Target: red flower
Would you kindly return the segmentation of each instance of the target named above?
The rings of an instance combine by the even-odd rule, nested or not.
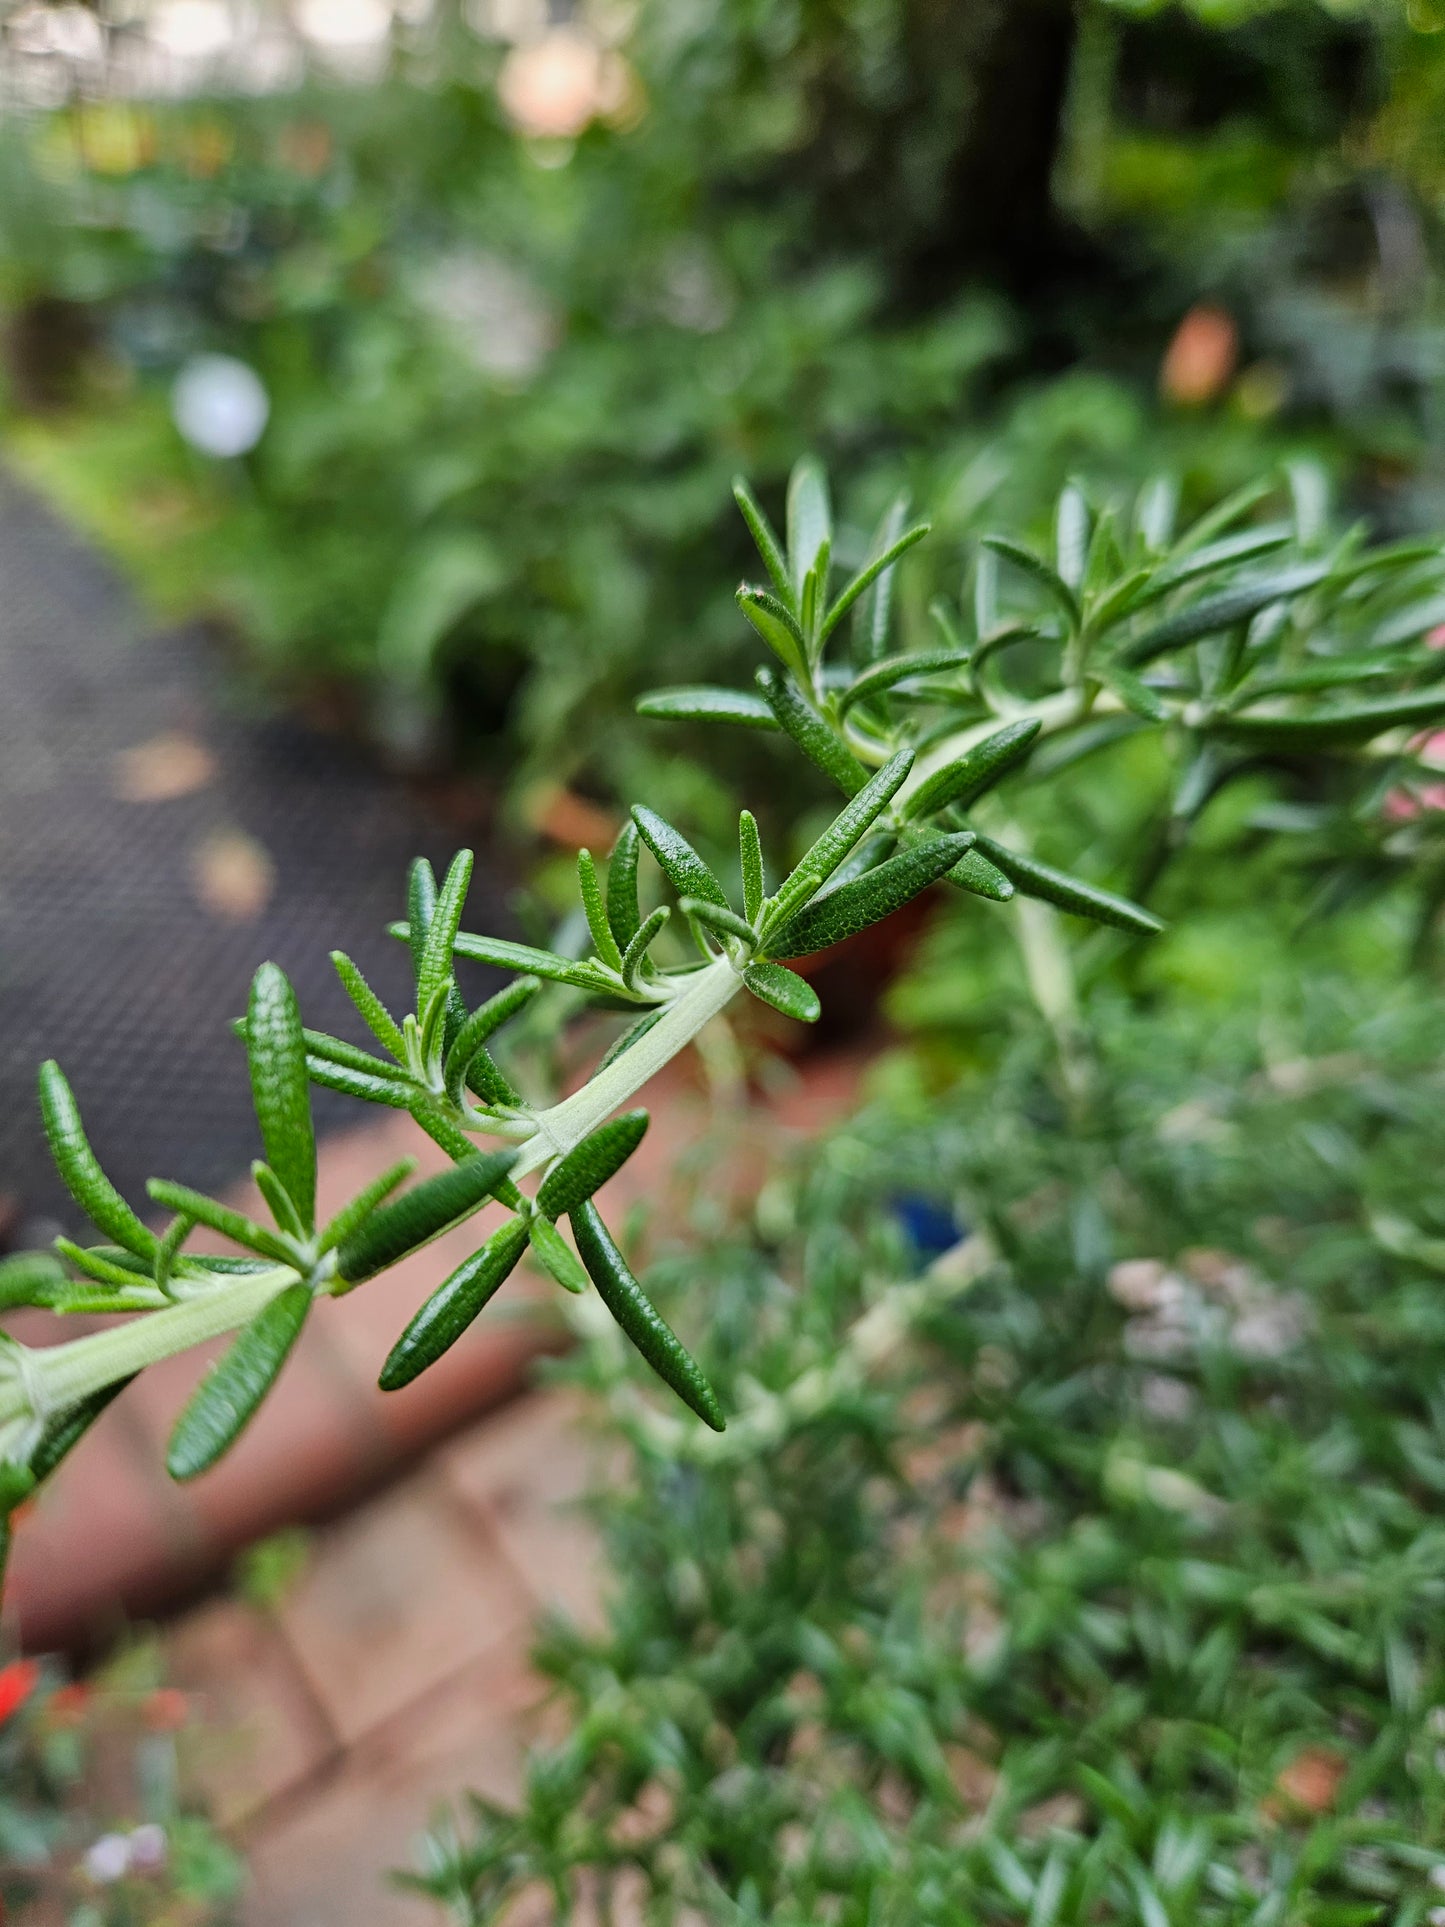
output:
[[[38,1662],[31,1660],[16,1660],[0,1669],[0,1724],[10,1718],[29,1699],[38,1681],[40,1670]]]

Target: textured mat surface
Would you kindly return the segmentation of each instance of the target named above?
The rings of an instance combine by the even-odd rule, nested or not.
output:
[[[293,976],[307,1021],[362,1039],[327,958],[331,947],[349,950],[385,997],[401,998],[407,975],[402,947],[384,936],[385,921],[402,913],[405,863],[418,851],[444,859],[452,839],[357,749],[289,722],[246,713],[198,630],[151,634],[112,571],[28,493],[0,470],[0,1241],[28,1243],[76,1220],[44,1152],[34,1094],[35,1065],[55,1055],[74,1083],[93,1141],[116,1182],[133,1199],[154,1174],[212,1188],[243,1173],[257,1150],[242,1049],[226,1026],[242,1009],[254,965],[271,956]],[[483,876],[474,883],[468,922],[502,928],[498,893]],[[318,1123],[354,1121],[360,1106],[318,1091]]]

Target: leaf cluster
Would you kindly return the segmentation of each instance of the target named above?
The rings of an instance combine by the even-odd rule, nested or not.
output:
[[[933,601],[937,646],[889,653],[889,619],[898,559],[927,529],[906,524],[906,502],[896,501],[877,527],[866,562],[830,604],[831,525],[825,481],[810,462],[793,474],[786,550],[744,483],[735,492],[773,586],[738,590],[739,605],[777,660],[758,672],[756,692],[691,687],[655,691],[638,702],[644,716],[778,731],[845,794],[906,748],[916,757],[913,775],[874,834],[901,850],[928,830],[976,836],[949,881],[1000,901],[1020,892],[1136,933],[1160,927],[1150,910],[1037,859],[999,806],[999,785],[1040,782],[1152,732],[1165,746],[1174,775],[1156,859],[1140,863],[1141,852],[1111,851],[1115,868],[1134,865],[1150,886],[1217,796],[1266,768],[1310,801],[1309,826],[1334,823],[1336,856],[1386,872],[1401,861],[1422,867],[1420,810],[1384,811],[1383,800],[1430,779],[1420,733],[1445,716],[1445,657],[1434,644],[1445,614],[1445,566],[1433,540],[1370,544],[1362,527],[1331,531],[1322,515],[1323,478],[1303,463],[1289,471],[1283,515],[1272,483],[1253,483],[1178,528],[1176,486],[1166,477],[1143,486],[1132,499],[1093,501],[1073,482],[1058,497],[1049,554],[1000,532],[980,538],[964,602]],[[847,647],[827,648],[848,617]]]

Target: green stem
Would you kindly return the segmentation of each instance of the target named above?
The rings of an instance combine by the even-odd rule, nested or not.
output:
[[[221,1277],[214,1288],[168,1308],[139,1316],[127,1323],[54,1346],[27,1351],[27,1371],[0,1383],[0,1424],[32,1414],[42,1419],[64,1410],[113,1383],[245,1323],[299,1274],[289,1267],[277,1266],[266,1271]]]
[[[656,1024],[608,1068],[564,1101],[537,1115],[535,1134],[523,1143],[512,1176],[518,1178],[570,1150],[647,1083],[668,1062],[692,1041],[743,986],[730,960],[723,957],[693,973],[681,994],[674,998]]]

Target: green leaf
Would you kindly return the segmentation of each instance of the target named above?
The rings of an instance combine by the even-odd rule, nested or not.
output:
[[[808,674],[808,649],[802,629],[787,607],[766,591],[744,584],[735,592],[738,606],[772,651],[790,672],[806,678]]]
[[[467,1017],[447,1050],[443,1071],[447,1092],[454,1103],[461,1103],[469,1070],[491,1035],[520,1011],[541,989],[540,978],[529,976],[520,978],[495,995]],[[492,1073],[499,1079],[501,1074],[488,1058]],[[479,1093],[492,1101],[489,1090],[480,1089]],[[514,1092],[505,1102],[516,1102]],[[489,1084],[496,1085],[488,1072]]]
[[[105,1176],[89,1144],[71,1088],[56,1062],[49,1060],[40,1068],[38,1082],[44,1129],[51,1155],[60,1175],[72,1197],[95,1225],[120,1245],[149,1261],[153,1256],[157,1239],[142,1223]]]
[[[338,950],[330,953],[332,962],[348,995],[377,1041],[396,1058],[405,1057],[405,1047],[400,1028],[372,989],[359,969],[345,953]]]
[[[1061,492],[1055,510],[1055,541],[1056,569],[1059,578],[1076,596],[1083,583],[1089,555],[1090,513],[1083,493],[1077,484],[1069,483]]]
[[[826,641],[844,615],[884,572],[892,568],[907,551],[931,532],[931,524],[919,523],[898,536],[882,553],[866,564],[842,591],[823,621],[820,631],[820,642]]]
[[[1199,549],[1239,521],[1275,490],[1277,484],[1273,478],[1263,477],[1243,485],[1197,519],[1177,541],[1176,554]]]
[[[1011,900],[1015,894],[1014,886],[1007,876],[976,849],[970,849],[959,862],[946,874],[944,881],[992,901],[1003,902]]]
[[[1137,668],[1164,654],[1246,621],[1274,602],[1283,601],[1316,585],[1328,574],[1327,564],[1301,565],[1206,597],[1173,615],[1123,645],[1116,658],[1125,668]]]
[[[0,1260],[0,1312],[21,1306],[46,1303],[45,1297],[36,1295],[62,1288],[68,1282],[63,1268],[57,1259],[48,1252],[27,1252]]]
[[[52,1473],[107,1408],[133,1382],[134,1374],[107,1386],[75,1404],[49,1422],[31,1455],[29,1463],[37,1485]]]
[[[626,1336],[652,1368],[705,1423],[718,1432],[725,1429],[725,1420],[711,1385],[637,1282],[590,1200],[570,1216],[580,1258],[608,1310]]]
[[[789,959],[827,948],[889,915],[951,869],[975,841],[971,831],[931,838],[894,856],[861,877],[818,899],[767,939],[767,955],[773,959]]]
[[[377,1057],[361,1048],[323,1032],[303,1029],[303,1038],[308,1055],[318,1057],[371,1076],[407,1083],[410,1075],[400,1065]],[[239,1028],[243,1038],[246,1034],[244,1021]]]
[[[1136,904],[1002,846],[982,834],[978,839],[978,851],[997,866],[1022,893],[1047,901],[1071,913],[1141,934],[1155,934],[1164,928],[1162,921]]]
[[[528,1225],[528,1238],[533,1253],[557,1283],[570,1292],[580,1295],[587,1290],[588,1274],[575,1254],[566,1243],[554,1224],[545,1218],[533,1218]]]
[[[854,624],[855,655],[864,662],[875,661],[885,653],[890,625],[896,575],[891,565],[884,568],[857,603]],[[900,492],[884,513],[870,543],[869,558],[883,555],[901,535],[909,506],[908,494]]]
[[[434,985],[430,996],[418,1011],[417,1033],[421,1058],[424,1063],[431,1065],[444,1022],[449,998],[450,984],[444,982]]]
[[[289,1194],[272,1169],[262,1161],[254,1160],[251,1167],[253,1181],[276,1222],[278,1229],[286,1236],[298,1239],[305,1238],[308,1228],[303,1223]]]
[[[312,1081],[367,1102],[372,1102],[403,1110],[410,1109],[417,1095],[416,1087],[408,1081],[362,1072],[313,1054],[307,1054],[307,1070]]]
[[[551,1220],[571,1213],[608,1181],[636,1150],[648,1128],[648,1112],[640,1108],[608,1121],[581,1141],[554,1166],[540,1186],[536,1198],[536,1208]]]
[[[738,939],[751,946],[756,942],[756,934],[751,925],[732,910],[699,898],[683,897],[678,906],[684,917],[705,926],[718,936]]]
[[[1368,656],[1344,655],[1318,658],[1284,673],[1261,676],[1232,693],[1228,705],[1231,709],[1244,706],[1267,697],[1290,694],[1318,692],[1383,679],[1399,673],[1399,664],[1387,656],[1373,654]]]
[[[425,963],[427,940],[436,905],[437,889],[435,876],[429,861],[421,856],[413,860],[408,873],[407,909],[408,941],[412,958],[415,983],[420,987]],[[424,1002],[418,993],[418,1011]]]
[[[440,1357],[465,1332],[515,1268],[528,1244],[528,1224],[523,1218],[512,1218],[499,1228],[476,1253],[463,1262],[423,1304],[402,1333],[384,1363],[378,1382],[383,1390],[394,1391],[411,1382]]]
[[[826,882],[884,812],[905,781],[913,765],[913,753],[905,748],[891,758],[851,800],[804,855],[782,887],[781,896],[796,877],[810,875],[816,879],[814,891]]]
[[[1135,499],[1134,524],[1137,533],[1146,547],[1157,552],[1167,548],[1173,532],[1179,496],[1177,480],[1167,474],[1152,478],[1141,487]]]
[[[1403,727],[1419,727],[1445,716],[1445,689],[1435,687],[1377,701],[1286,716],[1272,716],[1246,712],[1215,717],[1208,726],[1211,733],[1247,743],[1268,743],[1287,748],[1367,741],[1388,730]]]
[[[1403,642],[1413,641],[1445,623],[1445,595],[1437,595],[1416,602],[1386,618],[1376,629],[1370,639],[1373,646],[1382,649],[1392,648]]]
[[[1141,605],[1154,601],[1182,586],[1216,570],[1263,557],[1289,545],[1293,535],[1287,525],[1277,525],[1272,527],[1248,530],[1207,545],[1175,562],[1151,571],[1147,590],[1137,599]]]
[[[902,806],[904,817],[914,821],[950,804],[962,809],[972,804],[1026,756],[1042,726],[1036,718],[1009,724],[973,746],[963,756],[927,777]]]
[[[1103,685],[1113,692],[1131,713],[1145,720],[1157,723],[1167,721],[1168,711],[1159,693],[1132,672],[1118,664],[1100,664],[1098,673]]]
[[[591,990],[608,988],[608,981],[592,963],[567,958],[520,943],[461,932],[455,940],[455,955],[548,980],[562,982]],[[407,935],[407,925],[393,925],[392,934]]]
[[[837,699],[840,720],[855,703],[872,699],[899,684],[921,676],[936,675],[967,666],[974,653],[969,646],[898,655],[882,659],[860,675]]]
[[[752,814],[744,809],[739,816],[739,840],[745,916],[750,924],[756,922],[765,894],[765,872],[757,823]]]
[[[765,702],[751,693],[719,687],[695,685],[663,688],[647,692],[635,704],[638,715],[656,719],[729,723],[738,726],[769,731],[777,729],[776,721]]]
[[[804,978],[780,964],[772,962],[754,962],[743,971],[743,980],[748,989],[762,1000],[789,1017],[805,1023],[815,1022],[821,1014],[821,1003],[813,988]]]
[[[467,1163],[478,1153],[472,1138],[449,1118],[438,1110],[426,1094],[414,1092],[410,1110],[416,1124],[458,1164]],[[504,1202],[511,1202],[509,1195],[515,1188],[508,1179],[498,1186],[496,1196]]]
[[[621,829],[610,856],[607,876],[606,903],[608,921],[619,950],[625,953],[640,924],[641,918],[638,891],[638,872],[640,841],[635,824],[629,819]]]
[[[667,906],[658,906],[639,928],[624,953],[621,973],[624,985],[629,990],[636,990],[639,973],[647,957],[648,950],[670,918],[671,912]]]
[[[327,1224],[319,1241],[319,1249],[323,1254],[337,1247],[353,1235],[396,1188],[414,1173],[416,1166],[415,1158],[407,1157],[396,1162],[369,1183],[346,1204]]]
[[[740,476],[734,479],[732,486],[734,498],[746,522],[763,561],[779,595],[787,603],[793,599],[793,587],[782,547],[766,515],[757,502],[744,478]]]
[[[781,726],[816,767],[849,796],[856,794],[868,780],[868,772],[789,682],[768,666],[757,671],[758,686]]]
[[[492,1108],[516,1108],[522,1104],[522,1095],[507,1077],[485,1046],[480,1046],[471,1056],[465,1068],[464,1080],[485,1105]]]
[[[337,1249],[337,1272],[347,1287],[355,1286],[389,1267],[476,1210],[506,1178],[519,1155],[514,1149],[471,1155],[448,1170],[426,1180],[392,1203],[380,1208]]]
[[[655,812],[641,805],[634,805],[631,814],[641,836],[661,868],[680,895],[705,899],[724,908],[730,907],[721,884],[690,843],[669,823]]]
[[[208,1372],[185,1407],[170,1437],[166,1462],[171,1477],[188,1481],[210,1467],[231,1447],[270,1390],[302,1330],[314,1298],[309,1285],[299,1283],[283,1289],[246,1325],[220,1360]]]
[[[109,1309],[122,1309],[114,1295],[118,1292],[126,1295],[127,1304],[162,1303],[165,1295],[152,1287],[150,1270],[136,1271],[122,1261],[131,1256],[120,1247],[82,1248],[63,1236],[54,1240],[58,1253],[87,1278],[106,1287]],[[70,1312],[84,1308],[77,1299],[75,1289],[68,1281],[65,1288],[47,1296],[45,1301],[53,1310]]]
[[[308,1058],[326,1058],[327,1064],[337,1064],[350,1071],[360,1071],[364,1077],[384,1077],[402,1085],[410,1085],[410,1072],[382,1058],[375,1058],[370,1051],[346,1042],[344,1037],[331,1037],[328,1031],[301,1031]],[[238,1037],[247,1038],[247,1019],[243,1016],[235,1028]]]
[[[153,1178],[147,1185],[147,1191],[154,1201],[171,1211],[190,1217],[249,1249],[284,1265],[296,1265],[296,1255],[290,1244],[282,1237],[221,1202],[181,1184]]]
[[[621,953],[608,924],[601,886],[590,851],[584,848],[576,854],[578,885],[586,919],[595,950],[601,962],[613,969],[620,969]]]
[[[269,1166],[288,1195],[304,1230],[309,1231],[315,1221],[316,1153],[306,1062],[307,1048],[295,995],[285,974],[274,963],[263,963],[253,978],[248,1009],[246,1043],[254,1105]]]
[[[1078,628],[1080,617],[1078,602],[1071,588],[1049,564],[1030,550],[1006,537],[986,534],[981,539],[984,546],[1031,577],[1059,607],[1071,628]]]
[[[453,950],[473,869],[473,852],[463,849],[454,857],[430,919],[417,977],[417,1010],[419,1014],[426,1010],[434,997],[449,987],[453,972]]]
[[[796,594],[801,597],[806,576],[814,567],[824,546],[831,543],[831,514],[826,473],[814,457],[804,457],[794,466],[789,479],[787,494],[787,531],[789,574]]]

